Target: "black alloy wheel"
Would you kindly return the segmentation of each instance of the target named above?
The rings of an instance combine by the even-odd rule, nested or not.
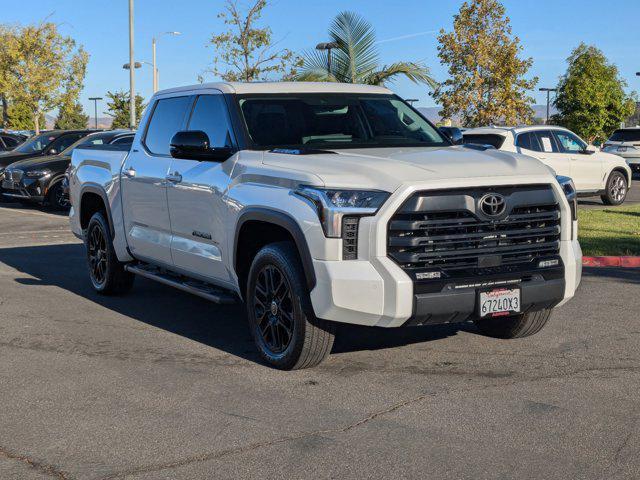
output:
[[[290,343],[293,335],[294,323],[293,319],[294,311],[290,285],[281,271],[275,265],[265,265],[258,274],[255,288],[254,303],[253,307],[257,325],[258,333],[265,347],[274,355],[280,354],[286,350]]]
[[[87,251],[89,266],[89,270],[92,282],[96,289],[101,289],[105,284],[107,277],[107,243],[104,232],[99,224],[94,224],[88,233],[87,246]]]
[[[50,203],[52,207],[59,210],[63,210],[69,208],[70,204],[68,197],[65,195],[64,190],[62,186],[62,182],[58,182],[52,189],[50,193]]]

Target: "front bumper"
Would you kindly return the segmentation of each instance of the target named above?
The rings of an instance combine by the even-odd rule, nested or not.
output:
[[[46,196],[47,184],[47,180],[39,178],[31,178],[25,177],[19,182],[14,182],[6,178],[2,179],[2,184],[3,194],[8,197],[13,198],[37,202],[43,202]]]
[[[435,290],[424,287],[424,283],[414,282],[401,268],[386,255],[386,227],[393,214],[412,192],[428,188],[415,186],[400,193],[396,192],[376,217],[361,218],[358,243],[359,260],[353,261],[325,260],[313,259],[317,284],[310,294],[315,315],[322,319],[361,325],[384,327],[397,327],[416,324],[466,321],[475,317],[478,291],[486,289],[487,285],[480,285],[486,281],[509,282],[521,288],[522,302],[522,311],[534,311],[561,305],[573,297],[581,280],[582,268],[582,252],[577,239],[577,222],[572,222],[569,204],[565,201],[561,202],[562,237],[559,243],[560,266],[549,269],[538,269],[536,264],[520,272],[504,273],[494,278],[481,277],[456,279],[448,285],[441,285]],[[565,198],[562,190],[554,185],[557,198]]]

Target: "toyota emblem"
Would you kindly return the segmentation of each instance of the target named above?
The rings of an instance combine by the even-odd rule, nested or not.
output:
[[[501,195],[496,193],[488,193],[481,198],[479,202],[480,209],[482,213],[489,217],[496,217],[501,216],[505,212],[506,208],[506,202],[505,197]]]

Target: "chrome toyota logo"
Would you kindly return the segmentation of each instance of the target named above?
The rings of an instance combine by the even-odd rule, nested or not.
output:
[[[480,209],[486,216],[493,217],[497,217],[501,215],[505,212],[506,208],[506,202],[505,197],[501,195],[496,193],[488,193],[481,198],[479,202]]]

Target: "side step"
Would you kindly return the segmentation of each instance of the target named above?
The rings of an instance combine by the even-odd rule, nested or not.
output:
[[[135,274],[198,296],[218,304],[232,304],[237,302],[237,297],[233,294],[222,289],[209,284],[170,273],[161,269],[143,264],[139,265],[125,265],[125,270]]]

